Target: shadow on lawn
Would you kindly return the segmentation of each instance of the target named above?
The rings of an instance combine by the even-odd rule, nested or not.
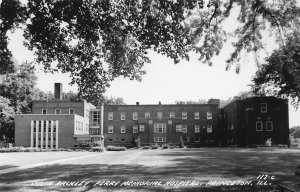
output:
[[[166,186],[152,186],[128,187],[120,186],[121,183],[127,181],[162,181],[162,183],[172,180],[191,181],[196,180],[206,183],[210,180],[218,180],[222,179],[233,180],[255,180],[259,174],[269,174],[274,175],[276,179],[272,184],[277,184],[286,181],[296,183],[297,181],[294,175],[295,168],[298,162],[298,154],[280,154],[275,152],[266,154],[264,153],[253,153],[253,151],[245,151],[242,153],[233,152],[229,150],[212,149],[209,153],[204,153],[206,151],[189,149],[185,150],[167,151],[161,154],[156,154],[164,158],[168,157],[169,161],[177,163],[169,166],[161,167],[153,167],[145,165],[129,164],[90,164],[86,165],[82,164],[59,164],[34,168],[6,174],[0,175],[0,183],[5,183],[5,185],[0,185],[0,191],[14,191],[21,190],[28,191],[32,190],[51,191],[74,191],[75,189],[79,191],[90,191],[98,189],[101,186],[92,186],[98,181],[120,181],[119,185],[115,187],[103,187],[107,190],[126,189],[132,189],[152,191],[167,190]],[[52,182],[56,184],[60,181],[91,181],[86,187],[40,186],[33,186],[32,183],[37,181]],[[194,191],[196,188],[190,188],[180,187],[177,191]],[[201,191],[216,191],[221,190],[218,188],[201,188]],[[154,156],[150,152],[145,156]],[[249,187],[244,189],[249,192]],[[240,187],[236,191],[242,191]]]

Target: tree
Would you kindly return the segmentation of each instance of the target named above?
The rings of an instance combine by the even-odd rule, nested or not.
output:
[[[13,107],[16,114],[23,114],[30,113],[31,111],[30,104],[33,99],[34,93],[34,87],[36,84],[37,78],[35,74],[35,69],[32,63],[25,63],[27,62],[23,63],[16,69],[15,73],[9,73],[5,75],[0,75],[0,81],[2,82],[0,85],[0,95],[10,100],[10,106],[12,106]]]
[[[266,59],[266,63],[261,66],[257,72],[253,80],[254,83],[253,88],[254,91],[259,94],[264,93],[262,94],[274,95],[280,97],[289,97],[293,99],[292,103],[297,107],[300,103],[300,33],[294,33],[288,37],[285,45],[277,49]]]
[[[14,120],[13,122],[14,114],[15,114],[14,111],[13,107],[10,106],[10,102],[7,98],[0,96],[0,142],[6,143],[11,142],[13,142],[14,134]]]
[[[195,51],[200,55],[200,59],[210,65],[212,57],[219,54],[225,41],[232,36],[236,37],[233,45],[235,49],[228,60],[228,69],[233,63],[237,63],[236,71],[240,71],[239,64],[240,53],[244,50],[248,52],[253,51],[255,52],[263,48],[262,33],[268,27],[276,29],[278,37],[282,37],[298,18],[300,13],[295,0],[279,0],[274,3],[273,1],[257,0],[242,1],[236,0],[212,0],[208,1],[186,0],[169,1],[151,0],[134,1],[130,0],[70,0],[52,1],[28,0],[28,4],[22,4],[17,0],[3,0],[0,7],[1,31],[0,47],[1,53],[1,74],[11,71],[10,52],[7,46],[7,32],[20,26],[24,28],[25,45],[35,52],[37,63],[43,64],[45,71],[52,71],[58,70],[71,73],[72,83],[78,85],[80,97],[89,100],[99,100],[106,89],[116,77],[123,76],[135,80],[141,80],[141,76],[145,73],[142,68],[144,64],[151,63],[146,53],[150,50],[171,57],[176,64],[182,59],[189,59],[189,51]],[[237,20],[241,25],[231,34],[222,27],[234,8],[240,12]],[[57,65],[52,67],[53,62]]]

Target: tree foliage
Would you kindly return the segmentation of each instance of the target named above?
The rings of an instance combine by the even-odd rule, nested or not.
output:
[[[278,37],[282,37],[299,16],[299,10],[296,6],[296,0],[280,0],[276,1],[254,0],[245,1],[235,0],[211,0],[207,1],[199,0],[179,0],[175,1],[145,0],[138,1],[128,0],[42,0],[28,0],[27,4],[22,4],[17,0],[3,0],[0,7],[1,31],[0,43],[1,59],[1,73],[12,71],[12,66],[10,60],[11,54],[7,47],[7,32],[21,26],[24,30],[25,44],[29,49],[34,51],[36,56],[36,62],[43,64],[46,71],[60,70],[71,74],[72,82],[78,84],[80,96],[88,100],[96,100],[116,77],[123,76],[135,80],[141,80],[141,76],[145,73],[143,65],[150,62],[147,52],[152,50],[172,58],[176,64],[182,59],[189,59],[189,51],[196,51],[200,56],[200,60],[212,65],[211,59],[221,51],[225,42],[228,38],[235,37],[234,50],[227,61],[229,69],[233,62],[238,64],[235,70],[239,71],[239,62],[241,50],[252,51],[257,51],[263,47],[262,40],[262,31],[269,26],[277,32]],[[234,9],[240,11],[237,19],[240,25],[232,34],[224,29],[224,23]]]
[[[278,96],[279,97],[290,97],[293,99],[292,103],[297,107],[300,103],[300,33],[295,33],[288,37],[285,45],[277,49],[266,59],[266,63],[261,66],[253,80],[254,83],[253,88],[255,92],[260,93]]]

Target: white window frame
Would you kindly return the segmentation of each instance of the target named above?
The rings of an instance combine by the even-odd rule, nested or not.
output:
[[[145,112],[145,118],[150,118],[151,115],[150,112]]]
[[[170,118],[175,118],[175,112],[170,112]]]
[[[133,125],[133,133],[138,133],[138,125]]]
[[[154,133],[165,133],[166,131],[166,124],[164,123],[154,123]]]
[[[113,133],[113,127],[114,126],[110,125],[108,127],[108,133]]]
[[[212,113],[213,112],[209,111],[207,113],[207,119],[212,119]]]
[[[182,125],[181,124],[177,124],[175,125],[176,129],[176,132],[182,132]]]
[[[195,133],[200,133],[200,125],[195,125]]]
[[[267,103],[261,103],[260,106],[261,109],[261,113],[267,113]]]
[[[108,120],[113,120],[113,112],[109,112],[108,115]]]
[[[55,109],[55,114],[61,114],[61,110],[62,109],[59,108]],[[59,113],[57,113],[57,110],[59,110]]]
[[[166,137],[154,137],[154,142],[166,142]]]
[[[69,108],[69,114],[74,114],[75,111],[74,108]],[[71,110],[73,110],[73,113],[71,113]]]
[[[138,120],[138,112],[133,112],[133,120]]]
[[[126,113],[125,112],[121,112],[120,117],[121,115],[120,119],[121,117],[121,120],[126,120]]]
[[[145,130],[145,125],[141,124],[140,126],[139,124],[139,130],[140,132],[144,132]]]
[[[213,128],[212,125],[207,125],[206,127],[207,133],[212,133],[213,132]],[[208,131],[210,128],[211,132]]]
[[[261,121],[256,121],[256,131],[263,131],[263,122]],[[261,129],[258,129],[258,124],[262,125],[261,126]]]
[[[194,112],[194,118],[196,119],[200,119],[200,113],[198,112]]]
[[[273,121],[266,121],[266,131],[273,131]],[[268,123],[270,123],[271,127],[271,129],[268,129]]]
[[[120,127],[121,131],[120,129],[121,133],[126,133],[126,126],[125,125],[121,125],[121,129]]]
[[[162,114],[164,113],[161,112],[157,112],[157,116],[158,118],[162,118]]]
[[[182,133],[187,133],[187,125],[186,124],[182,124]]]
[[[99,110],[95,110],[97,111],[91,111],[91,114],[92,118],[91,116],[92,121],[91,122],[91,126],[90,124],[91,127],[100,126],[100,122],[101,114]]]
[[[187,112],[182,112],[182,119],[187,119]]]
[[[47,113],[47,109],[42,108],[44,109],[42,109],[42,114],[48,114]],[[44,112],[45,109],[45,113]]]

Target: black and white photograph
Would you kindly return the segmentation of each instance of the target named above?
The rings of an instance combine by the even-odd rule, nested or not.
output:
[[[0,192],[96,192],[100,191],[123,192],[223,192],[300,192],[300,0],[0,0]]]

